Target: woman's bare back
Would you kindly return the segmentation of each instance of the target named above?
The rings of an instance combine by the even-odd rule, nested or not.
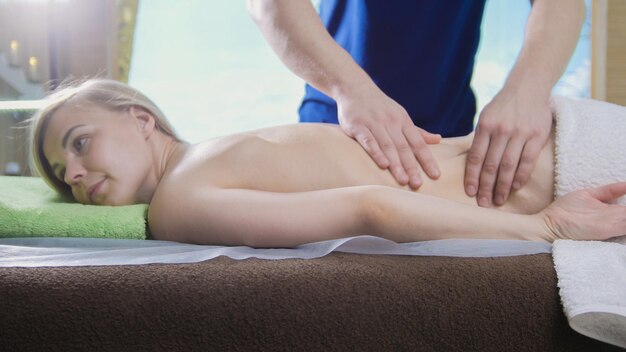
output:
[[[338,126],[323,124],[298,124],[269,128],[215,139],[191,146],[175,167],[168,172],[168,184],[177,183],[177,175],[184,175],[184,183],[191,187],[239,188],[275,192],[301,192],[362,185],[383,185],[410,190],[408,186],[399,185],[388,170],[380,169],[358,143],[346,136]],[[418,192],[476,205],[475,199],[467,196],[464,191],[463,180],[467,155],[473,135],[463,137],[443,139],[441,143],[429,146],[441,169],[441,177],[436,180],[429,179],[422,170],[424,182]],[[542,152],[532,176],[526,187],[512,194],[507,203],[499,208],[503,210],[518,213],[536,213],[546,206],[553,200],[553,148],[551,140]]]

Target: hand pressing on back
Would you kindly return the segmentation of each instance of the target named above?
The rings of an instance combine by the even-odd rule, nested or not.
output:
[[[350,96],[343,96],[337,99],[338,117],[341,127],[347,135],[353,138],[361,145],[380,168],[388,168],[398,183],[402,185],[408,185],[413,189],[417,189],[424,183],[418,163],[430,178],[435,179],[440,176],[440,170],[427,144],[437,144],[442,140],[440,135],[430,133],[416,126],[413,122],[404,108],[377,88],[372,89],[364,89],[360,92],[351,92]]]

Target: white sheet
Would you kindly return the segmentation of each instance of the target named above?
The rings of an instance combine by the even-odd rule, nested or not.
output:
[[[342,239],[325,241],[303,245],[292,249],[258,249],[244,246],[230,247],[186,244],[164,241],[74,238],[14,238],[0,239],[0,267],[80,266],[93,265],[132,265],[156,263],[189,263],[203,261],[223,255],[235,259],[244,259],[253,257],[263,259],[280,259],[295,258],[308,259],[322,257],[333,251],[368,254],[412,255],[435,256],[480,257],[514,256],[551,252],[551,245],[544,243],[510,240],[440,240],[399,244],[382,238],[370,236],[358,236]]]

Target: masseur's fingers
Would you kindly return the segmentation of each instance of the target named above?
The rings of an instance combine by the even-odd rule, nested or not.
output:
[[[388,132],[394,143],[395,148],[398,154],[401,165],[408,178],[408,183],[411,188],[416,189],[421,186],[422,182],[417,160],[413,153],[412,147],[404,133],[395,126],[388,126]],[[420,143],[425,146],[422,137],[418,136]]]
[[[423,166],[429,175],[437,175],[437,171],[433,170],[433,159],[426,145],[428,143],[439,143],[441,137],[416,128],[405,109],[392,99],[387,96],[374,85],[366,86],[347,91],[350,93],[337,96],[338,119],[342,128],[347,135],[356,139],[381,168],[388,168],[398,183],[402,185],[409,183],[412,188],[417,188],[422,184],[421,173],[418,163],[424,162]],[[416,131],[409,133],[404,132],[412,129]]]
[[[385,169],[389,167],[389,161],[385,155],[380,148],[376,140],[368,128],[359,128],[354,132],[353,137],[365,150],[376,163],[380,168]]]
[[[489,145],[490,139],[489,134],[483,132],[482,129],[477,129],[470,149],[468,153],[464,179],[466,194],[471,197],[476,196],[478,189],[480,172],[481,172],[483,164]]]
[[[490,142],[482,167],[480,175],[480,179],[477,196],[478,204],[483,207],[488,207],[492,205],[493,193],[497,175],[503,154],[508,144],[509,139],[501,136],[496,136],[491,138],[490,137]]]
[[[354,133],[354,137],[357,141],[375,161],[380,168],[388,168],[398,183],[405,185],[409,182],[409,177],[406,173],[403,164],[400,160],[400,157],[396,151],[395,147],[385,128],[368,129],[364,128],[360,128]]]
[[[359,128],[354,128],[351,135],[365,150],[381,169],[388,168],[398,183],[405,186],[409,181],[409,177],[406,172],[395,145],[393,141],[384,127],[380,127],[368,129],[362,124]],[[418,173],[417,177],[421,180]],[[415,178],[415,174],[412,176]]]
[[[397,148],[397,143],[401,143],[394,139],[395,136],[397,139],[397,134],[393,134],[388,131],[387,128],[379,127],[371,129],[373,135],[382,151],[390,162],[388,168],[399,184],[406,185],[409,181],[409,177],[406,172],[403,164],[400,158],[400,152]],[[406,150],[406,145],[403,149]]]
[[[470,149],[466,169],[466,177],[465,181],[466,193],[471,196],[477,185],[477,200],[479,205],[488,205],[492,202],[497,205],[504,204],[512,192],[524,186],[528,181],[537,161],[538,156],[549,137],[552,121],[552,115],[549,102],[549,98],[540,91],[522,89],[511,92],[504,87],[481,111],[476,129],[475,142]],[[476,169],[481,167],[480,174]]]
[[[432,133],[425,130],[421,128],[414,126],[414,128],[418,130],[420,135],[423,139],[425,143],[430,144],[437,144],[441,142],[442,136],[439,134]],[[410,141],[412,140],[408,137],[406,138]],[[406,131],[405,134],[406,136]]]
[[[541,137],[536,137],[528,140],[524,146],[513,182],[512,189],[517,190],[524,186],[529,180],[537,162],[540,154],[545,144]]]
[[[435,159],[430,149],[427,144],[439,143],[442,140],[440,135],[431,134],[421,129],[414,126],[408,126],[403,129],[403,134],[409,142],[411,146],[411,156],[414,160],[416,158],[422,168],[431,179],[436,179],[440,176],[441,172]],[[411,184],[412,188],[417,189],[420,185],[415,185]],[[426,139],[422,137],[426,135]]]
[[[524,139],[517,137],[515,137],[509,140],[500,162],[495,188],[495,192],[493,200],[495,205],[502,205],[508,199],[516,172],[524,146]]]

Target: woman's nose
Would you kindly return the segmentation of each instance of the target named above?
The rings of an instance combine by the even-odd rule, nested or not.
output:
[[[73,158],[67,162],[65,173],[65,182],[70,185],[73,185],[80,181],[86,175],[86,171],[82,164],[79,160]]]

